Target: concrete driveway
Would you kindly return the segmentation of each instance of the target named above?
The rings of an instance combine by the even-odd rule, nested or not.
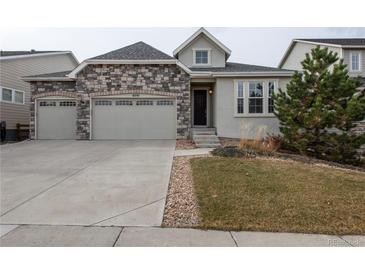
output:
[[[162,220],[175,144],[173,140],[157,140],[155,141],[29,141],[0,147],[1,151],[1,213],[0,224],[6,224],[74,225],[115,226],[159,226]]]

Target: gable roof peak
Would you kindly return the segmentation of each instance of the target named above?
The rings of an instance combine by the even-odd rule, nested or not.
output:
[[[175,57],[177,57],[178,53],[188,46],[191,42],[195,40],[198,36],[203,35],[204,35],[213,42],[216,46],[224,51],[226,56],[226,60],[227,60],[231,53],[231,50],[222,43],[203,27],[201,27],[194,33],[177,48],[173,51],[174,58]]]

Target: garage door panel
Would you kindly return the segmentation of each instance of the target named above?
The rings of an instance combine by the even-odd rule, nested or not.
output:
[[[112,100],[94,100],[93,109],[93,139],[107,140],[122,139],[176,139],[176,108],[174,100],[154,100],[144,99],[136,100],[114,99]],[[103,102],[100,101],[109,101],[109,103]]]
[[[76,139],[76,104],[75,100],[39,100],[37,108],[37,138],[40,139]]]

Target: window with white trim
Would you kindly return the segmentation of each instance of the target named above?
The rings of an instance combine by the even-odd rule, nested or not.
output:
[[[208,49],[195,49],[193,50],[194,54],[194,65],[209,65],[210,63],[210,50]]]
[[[238,81],[237,83],[236,106],[236,112],[239,114],[243,114],[244,112],[244,82],[242,81]]]
[[[263,83],[261,82],[249,82],[249,112],[250,114],[255,113],[255,114],[259,113],[263,113]]]
[[[350,70],[355,72],[359,72],[361,70],[360,65],[361,67],[361,56],[360,52],[351,52],[350,55]]]
[[[273,95],[276,91],[278,86],[278,80],[271,80],[262,79],[258,80],[234,80],[234,115],[238,117],[263,116],[270,116],[270,117],[274,115],[274,104]]]
[[[12,91],[11,89],[3,88],[2,89],[2,101],[8,102],[12,102]]]
[[[14,91],[14,102],[16,103],[23,104],[24,102],[24,92],[19,91],[15,90]]]
[[[274,99],[272,97],[275,91],[275,82],[271,81],[269,81],[268,84],[268,113],[273,113],[274,111]]]
[[[24,91],[21,91],[9,88],[1,87],[1,101],[7,102],[9,103],[24,104],[25,99],[24,98]]]

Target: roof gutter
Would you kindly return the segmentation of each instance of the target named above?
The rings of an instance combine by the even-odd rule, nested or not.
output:
[[[46,81],[75,81],[75,79],[68,77],[34,77],[29,76],[25,77],[21,77],[21,81],[22,80],[26,82]]]

